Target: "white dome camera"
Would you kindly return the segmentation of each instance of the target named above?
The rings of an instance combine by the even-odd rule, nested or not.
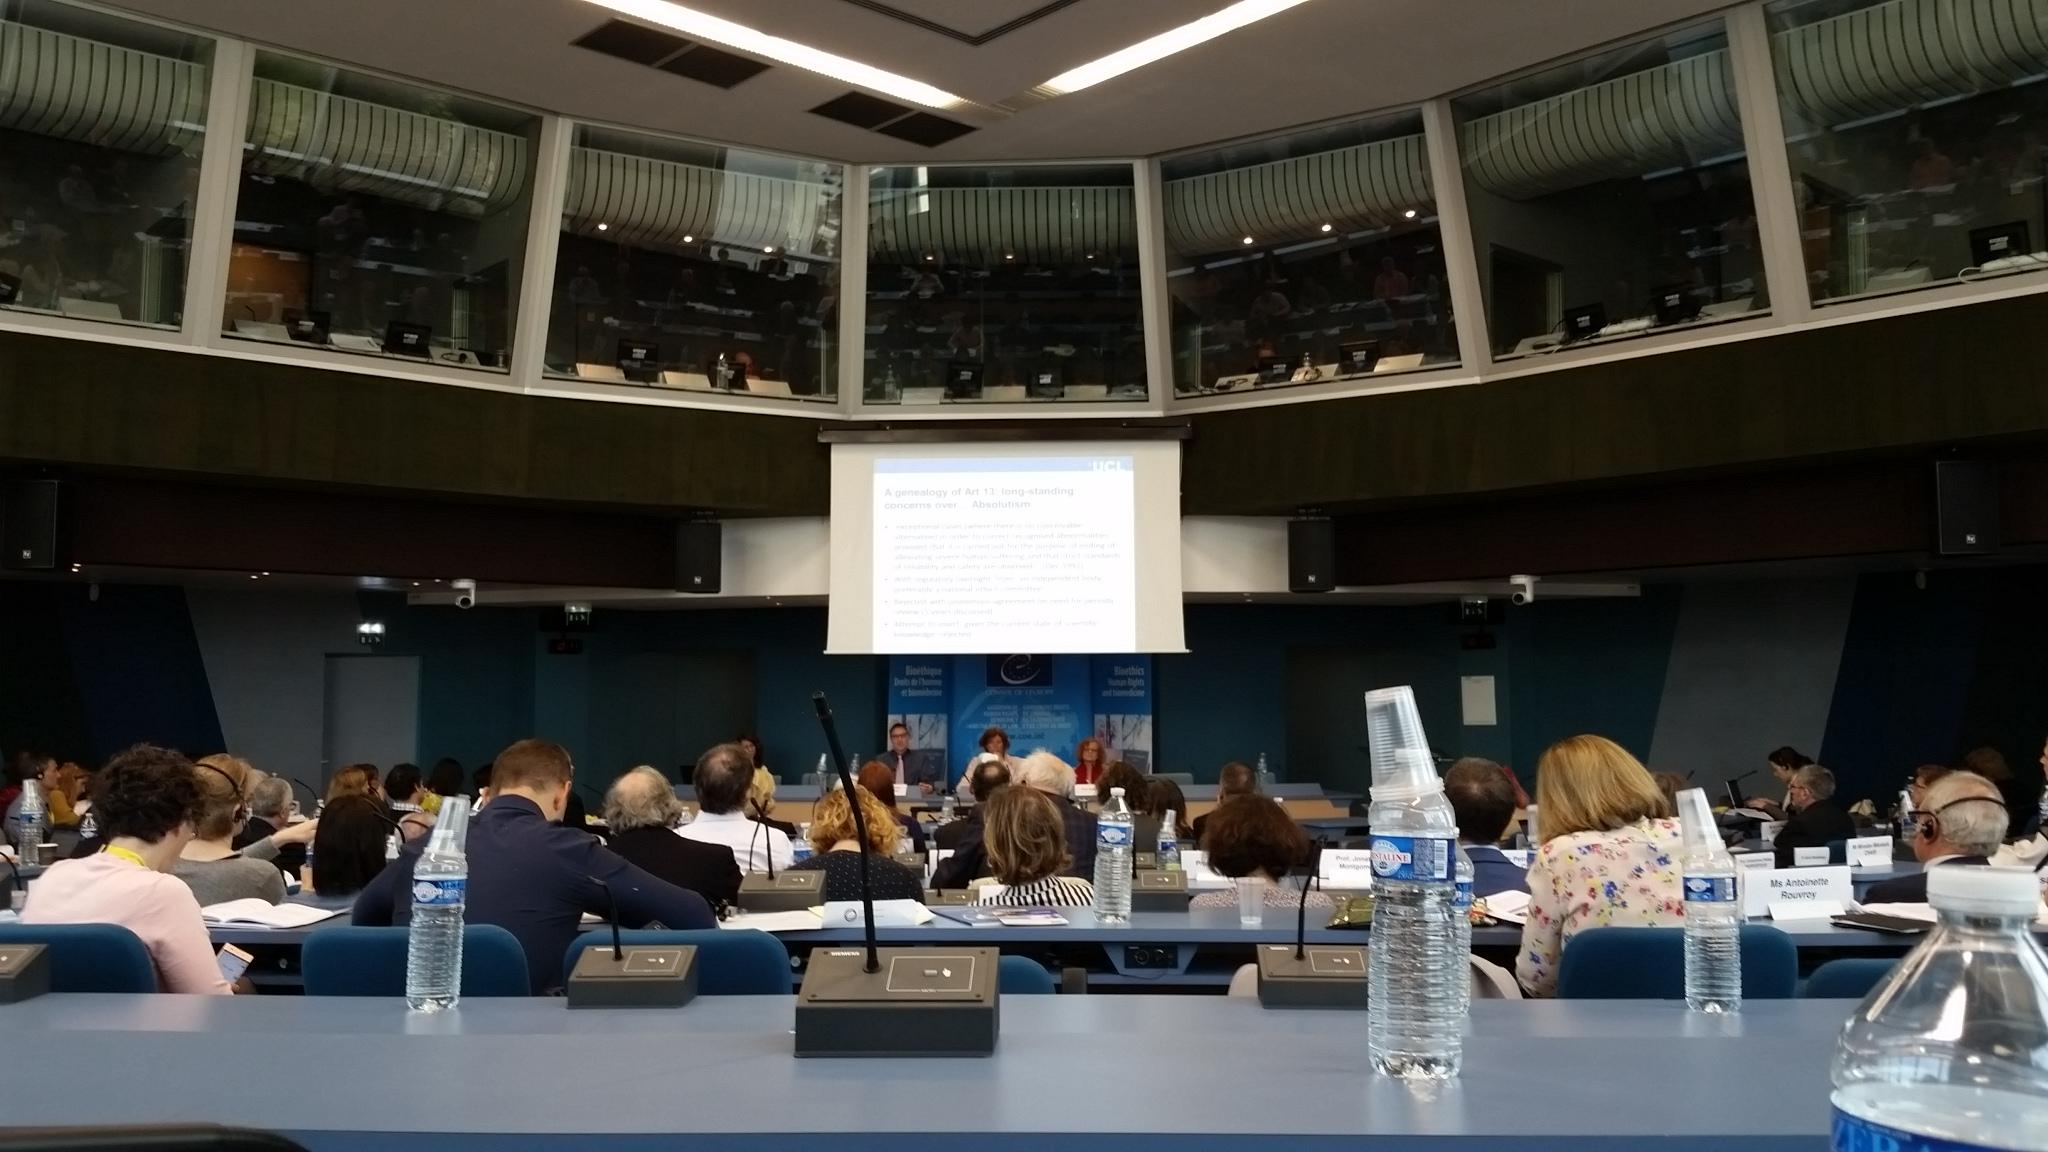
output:
[[[460,609],[466,610],[474,607],[477,601],[477,585],[473,579],[456,579],[450,582],[455,594],[455,605]]]
[[[1512,604],[1518,606],[1526,605],[1535,601],[1537,593],[1536,587],[1541,578],[1533,575],[1515,575],[1508,578],[1512,588],[1509,599]]]

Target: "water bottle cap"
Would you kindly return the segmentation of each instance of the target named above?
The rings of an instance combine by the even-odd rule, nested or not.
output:
[[[1965,865],[1942,865],[1927,870],[1928,902],[1938,910],[2008,916],[2032,916],[2040,906],[2041,892],[2037,875],[2027,870]]]
[[[1125,796],[1125,789],[1121,787],[1113,787],[1111,790],[1112,797],[1120,798]]]
[[[1688,851],[1718,849],[1724,845],[1712,814],[1711,807],[1703,789],[1693,788],[1678,792],[1675,796],[1681,828],[1683,846]]]

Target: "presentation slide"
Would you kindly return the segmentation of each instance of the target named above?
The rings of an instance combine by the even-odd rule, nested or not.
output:
[[[991,654],[1101,654],[1185,651],[1180,585],[1179,441],[1118,440],[1095,441],[889,443],[837,443],[832,446],[831,561],[827,652],[915,656]]]
[[[873,632],[875,648],[890,652],[1124,652],[1134,648],[1136,627],[1135,464],[1128,454],[1005,458],[965,457],[877,460],[873,481]]]

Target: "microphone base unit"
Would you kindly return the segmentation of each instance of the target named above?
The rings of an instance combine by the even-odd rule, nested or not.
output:
[[[813,950],[795,1008],[795,1055],[801,1057],[937,1057],[993,1055],[999,1030],[997,948],[922,949],[886,948],[878,950],[879,970],[869,974],[863,947]]]
[[[0,944],[0,1003],[17,1003],[35,998],[50,991],[50,958],[45,945],[25,943]]]
[[[691,1002],[698,992],[697,947],[685,945],[631,945],[623,947],[618,957],[610,946],[586,946],[568,977],[565,990],[568,1008],[675,1008]]]
[[[975,903],[975,893],[966,889],[952,889],[948,890],[926,889],[924,904],[928,906],[964,906]]]
[[[1189,910],[1191,899],[1185,872],[1176,870],[1134,870],[1131,905],[1133,912],[1159,912],[1184,913]]]
[[[807,910],[823,903],[823,871],[782,872],[771,878],[763,873],[744,876],[736,902],[737,907],[746,912],[778,912]]]
[[[1364,945],[1310,945],[1297,960],[1295,944],[1260,945],[1256,955],[1258,969],[1257,994],[1263,1008],[1365,1009],[1368,1003],[1367,957]]]

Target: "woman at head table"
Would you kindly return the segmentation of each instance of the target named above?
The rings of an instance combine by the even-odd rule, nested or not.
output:
[[[971,781],[975,767],[989,756],[998,757],[1014,775],[1020,766],[1018,759],[1009,755],[1010,741],[1006,732],[1001,728],[992,726],[984,730],[978,741],[979,753],[969,761],[956,788],[956,794],[961,801],[971,800]]]
[[[1616,743],[1596,735],[1577,735],[1553,745],[1542,754],[1537,768],[1537,796],[1544,842],[1536,851],[1527,876],[1530,900],[1516,967],[1517,979],[1531,997],[1555,995],[1559,961],[1574,934],[1590,927],[1681,927],[1684,921],[1679,826],[1660,788],[1642,764]]]

